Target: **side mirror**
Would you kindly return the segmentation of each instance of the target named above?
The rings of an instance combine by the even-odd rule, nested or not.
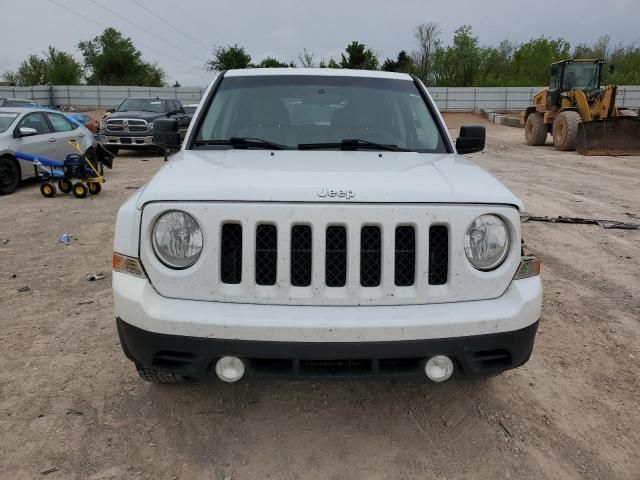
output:
[[[111,113],[115,112],[115,111],[117,107],[118,106],[113,106],[115,107],[112,107],[106,110],[106,114]]]
[[[459,136],[456,141],[456,149],[459,154],[465,154],[483,151],[485,146],[486,131],[484,126],[474,125],[467,125],[460,128]]]
[[[18,138],[24,137],[33,136],[38,134],[38,131],[36,129],[28,127],[20,127],[16,133],[15,137]]]
[[[153,121],[153,143],[161,147],[169,149],[178,149],[180,146],[180,138],[179,125],[177,119],[173,118],[161,118]]]

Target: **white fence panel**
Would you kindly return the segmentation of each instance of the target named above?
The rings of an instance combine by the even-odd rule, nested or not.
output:
[[[110,108],[131,96],[144,97],[155,96],[178,99],[185,104],[199,102],[206,88],[197,87],[149,87],[127,86],[58,86],[12,87],[0,86],[0,98],[12,97],[33,99],[41,105],[70,106],[85,108]],[[449,112],[462,111],[473,111],[481,108],[499,111],[521,111],[529,105],[533,95],[540,87],[431,87],[429,90],[440,110]],[[640,86],[619,86],[617,104],[631,108],[640,108]]]

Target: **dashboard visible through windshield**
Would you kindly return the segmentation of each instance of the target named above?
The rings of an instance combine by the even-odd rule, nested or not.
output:
[[[266,76],[233,76],[223,78],[196,131],[191,144],[193,148],[255,148],[276,146],[289,149],[335,149],[344,146],[351,148],[364,148],[443,153],[448,149],[434,115],[413,80],[336,76],[270,75]]]

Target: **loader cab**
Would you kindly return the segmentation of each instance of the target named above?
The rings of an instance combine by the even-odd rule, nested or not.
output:
[[[602,78],[602,71],[604,60],[600,59],[582,59],[570,60],[553,63],[550,68],[549,89],[547,96],[547,107],[560,106],[562,93],[574,90],[580,90],[588,92],[600,89]]]

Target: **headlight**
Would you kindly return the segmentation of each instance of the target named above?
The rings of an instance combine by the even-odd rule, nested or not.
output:
[[[106,126],[106,121],[102,120],[99,122],[99,126],[100,130],[105,130]]]
[[[152,234],[152,242],[154,251],[159,260],[167,266],[176,269],[184,269],[190,267],[198,260],[203,248],[203,237],[202,232],[196,220],[190,215],[181,211],[168,211],[160,216],[155,223]]]
[[[469,227],[465,236],[465,252],[468,259],[475,268],[479,270],[486,271],[492,270],[500,266],[503,262],[508,254],[510,242],[508,229],[504,221],[499,217],[495,215],[481,215],[474,220]]]
[[[148,122],[147,125],[148,127],[148,131],[153,131],[153,122]]]

